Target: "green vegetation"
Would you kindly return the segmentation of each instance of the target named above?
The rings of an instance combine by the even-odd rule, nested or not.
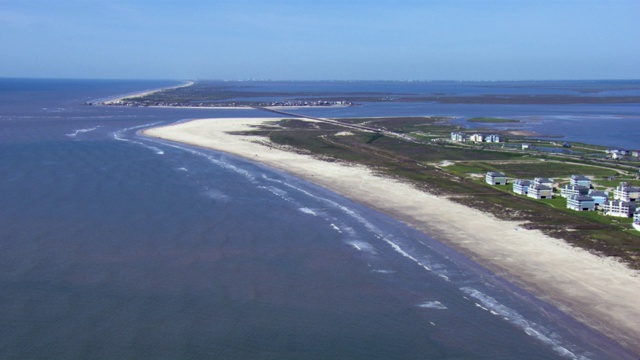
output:
[[[344,132],[344,128],[336,124],[313,123],[297,120],[283,120],[278,122],[279,127],[271,126],[255,130],[254,134],[268,136],[273,143],[291,146],[301,151],[313,153],[324,160],[354,162],[366,165],[380,173],[406,180],[432,193],[447,196],[453,201],[491,213],[502,219],[518,221],[528,228],[540,229],[548,235],[564,239],[574,245],[605,255],[619,257],[636,268],[640,268],[640,233],[631,229],[630,220],[605,217],[593,212],[577,212],[566,209],[565,199],[537,200],[514,194],[510,186],[490,186],[484,183],[484,174],[488,171],[500,171],[513,178],[549,177],[559,179],[567,179],[573,174],[591,175],[596,181],[616,175],[616,180],[625,178],[632,179],[637,173],[637,167],[631,168],[611,162],[590,159],[581,154],[572,155],[526,152],[520,149],[482,144],[453,143],[448,141],[451,131],[458,130],[441,118],[408,117],[397,118],[341,119],[343,123],[356,124],[405,134],[423,142],[410,142],[379,133],[364,132],[350,129],[351,136],[334,136],[339,132]]]
[[[368,140],[366,142],[367,144],[371,144],[372,143],[376,140],[382,137],[383,137],[382,133],[377,132],[370,136]]]
[[[427,95],[412,93],[408,93],[392,97],[387,94],[371,92],[355,92],[346,94],[342,92],[320,91],[313,91],[305,92],[297,91],[287,92],[265,91],[249,82],[240,86],[222,81],[198,81],[192,86],[169,89],[138,98],[124,99],[129,105],[138,106],[152,106],[158,104],[173,106],[205,106],[213,104],[228,106],[237,105],[251,105],[260,103],[266,98],[278,98],[278,101],[344,101],[357,103],[362,102],[393,102],[400,103],[433,102],[453,104],[573,104],[606,103],[616,104],[625,103],[640,103],[640,96],[601,96],[555,95],[503,94],[487,94],[479,96],[466,96],[439,94]]]
[[[622,182],[626,182],[628,184],[632,186],[640,186],[640,180],[626,176],[627,177],[623,176],[624,177],[616,177],[615,180],[595,179],[592,181],[600,187],[609,188],[613,188],[617,186]]]
[[[555,160],[551,161],[542,161],[538,159],[532,160],[524,160],[509,162],[492,163],[472,162],[459,161],[448,170],[464,175],[469,174],[473,172],[468,172],[465,174],[461,168],[472,166],[474,173],[490,171],[499,171],[504,173],[508,176],[514,178],[532,179],[536,177],[561,178],[568,178],[573,174],[592,176],[600,178],[618,175],[617,171],[606,168],[598,167]]]
[[[473,118],[467,119],[467,122],[486,123],[515,123],[519,122],[519,120],[511,119],[498,118],[486,117],[475,117],[477,118]]]

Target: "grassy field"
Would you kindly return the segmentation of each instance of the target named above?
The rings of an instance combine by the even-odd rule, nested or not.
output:
[[[573,174],[590,175],[597,179],[618,175],[618,171],[604,166],[558,161],[521,152],[491,150],[443,142],[414,143],[374,133],[349,130],[354,135],[336,136],[340,132],[344,133],[345,129],[337,125],[307,122],[296,120],[283,120],[278,123],[279,128],[272,127],[256,130],[250,133],[268,136],[274,143],[294,147],[300,151],[309,152],[327,161],[346,161],[364,164],[381,173],[408,181],[427,191],[444,196],[462,204],[489,212],[502,219],[520,221],[526,228],[537,228],[552,236],[564,239],[571,244],[605,255],[619,257],[635,268],[640,268],[640,233],[631,229],[630,219],[608,218],[593,212],[577,212],[566,209],[566,199],[537,200],[517,195],[511,191],[511,186],[491,186],[484,183],[484,174],[488,171],[501,171],[514,178],[530,178],[537,177],[568,178]],[[444,122],[443,118],[373,118],[369,119],[349,119],[344,121],[412,135],[429,133],[446,138],[455,127]]]
[[[599,167],[587,165],[556,161],[542,161],[539,159],[527,159],[522,161],[496,162],[489,163],[474,161],[461,161],[452,166],[448,167],[449,171],[460,175],[476,173],[484,173],[488,171],[499,171],[504,173],[509,177],[513,178],[532,179],[536,177],[542,177],[568,180],[571,175],[584,175],[599,179],[603,179],[619,174],[614,170]]]

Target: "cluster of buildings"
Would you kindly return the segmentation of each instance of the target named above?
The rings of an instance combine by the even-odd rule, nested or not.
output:
[[[518,179],[513,182],[513,191],[518,194],[538,199],[549,199],[553,197],[553,185],[554,187],[553,179],[539,177],[532,180]],[[497,172],[488,172],[485,177],[485,181],[489,184],[494,185],[507,185],[507,179],[505,174]]]
[[[632,186],[622,181],[614,190],[612,198],[608,192],[593,189],[590,177],[579,175],[572,175],[569,183],[559,187],[560,196],[567,199],[566,207],[576,211],[600,211],[603,215],[619,217],[633,217],[633,227],[640,231],[640,187]],[[513,192],[522,195],[537,199],[549,199],[553,197],[555,185],[553,179],[543,178],[536,178],[532,180],[522,179],[515,179],[512,184]],[[493,185],[507,185],[507,179],[505,174],[497,172],[487,172],[485,178],[486,183]]]
[[[294,107],[319,106],[323,107],[326,106],[353,106],[354,102],[342,100],[338,101],[316,100],[288,100],[286,101],[278,101],[272,102],[258,103],[257,106],[270,107]]]
[[[623,159],[627,156],[638,158],[640,157],[640,150],[634,150],[614,149],[607,149],[606,152],[607,156],[618,160]]]
[[[104,102],[100,105],[109,105],[135,107],[201,107],[210,108],[239,107],[237,106],[250,107],[254,106],[261,107],[311,107],[352,106],[356,105],[353,102],[344,100],[335,101],[319,100],[298,100],[250,103],[224,102],[170,102],[133,99],[131,100],[123,100],[111,102]],[[89,106],[93,103],[87,103]]]
[[[457,142],[463,142],[467,141],[476,142],[498,143],[501,141],[499,134],[486,134],[476,133],[471,135],[461,132],[451,132],[451,140]]]

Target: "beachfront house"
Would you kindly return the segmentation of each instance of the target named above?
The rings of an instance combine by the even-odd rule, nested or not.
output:
[[[604,215],[620,217],[629,217],[633,216],[636,211],[638,207],[638,202],[632,202],[617,200],[612,200],[605,202],[602,206],[603,213]]]
[[[517,194],[523,195],[527,195],[529,187],[533,182],[530,180],[520,179],[518,179],[514,181],[513,186],[513,192]]]
[[[628,154],[628,151],[623,149],[607,149],[606,151],[607,155],[611,156],[612,158],[616,158],[616,156],[620,157]]]
[[[539,199],[551,199],[553,195],[552,196],[553,189],[550,187],[545,185],[539,184],[538,184],[534,182],[534,184],[530,186],[529,185],[527,196],[532,198]]]
[[[490,135],[486,135],[484,139],[485,142],[494,143],[499,143],[500,141],[500,136],[497,134],[488,134]]]
[[[591,179],[585,176],[581,175],[571,175],[570,181],[570,185],[579,186],[590,188],[591,186]]]
[[[461,142],[465,140],[465,134],[461,132],[451,132],[451,139],[452,141]]]
[[[568,185],[564,185],[560,190],[560,193],[561,197],[568,198],[572,196],[581,195],[587,195],[589,192],[589,188],[585,186],[576,185],[572,185],[566,184]]]
[[[486,183],[492,185],[506,185],[506,175],[502,173],[496,172],[487,172],[485,178]]]
[[[640,198],[640,187],[630,186],[625,182],[621,182],[614,190],[613,194],[613,198],[617,200],[628,201],[638,201]]]
[[[567,208],[577,211],[595,211],[595,203],[593,198],[589,196],[583,195],[575,195],[567,197],[567,205],[566,203]]]
[[[535,178],[534,179],[534,184],[546,186],[551,188],[552,190],[554,186],[554,180],[550,178],[537,177]]]
[[[598,209],[606,202],[609,201],[609,195],[607,192],[595,190],[591,190],[590,189],[587,195],[594,199],[595,208]]]
[[[530,144],[526,144],[524,142],[521,146],[522,150],[528,150],[530,148]]]

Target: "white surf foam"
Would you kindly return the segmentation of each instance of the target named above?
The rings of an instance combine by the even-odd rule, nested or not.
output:
[[[353,241],[348,241],[347,243],[355,248],[359,251],[361,251],[374,254],[376,253],[375,249],[372,245],[367,242],[360,240],[351,240]]]
[[[304,207],[303,208],[299,208],[300,211],[307,214],[314,216],[317,216],[317,214],[312,210],[308,208]]]
[[[396,271],[383,269],[375,269],[371,271],[375,273],[390,274],[396,273]]]
[[[438,301],[427,301],[423,303],[418,305],[417,306],[421,308],[435,309],[438,310],[447,310],[448,308],[440,302]]]
[[[165,146],[173,148],[190,153],[191,154],[202,157],[209,161],[211,163],[224,169],[232,171],[244,177],[252,183],[257,183],[256,178],[252,173],[244,169],[238,167],[226,161],[224,156],[219,156],[219,160],[216,156],[185,146],[177,145],[178,144],[155,139],[150,137],[149,141],[159,143],[161,143]]]
[[[78,134],[90,132],[98,129],[101,126],[95,126],[97,127],[78,129],[73,131],[73,132],[66,134],[66,136],[71,137],[77,137],[78,135]]]
[[[381,230],[357,212],[332,200],[318,196],[296,186],[274,179],[270,179],[271,181],[275,181],[304,194],[314,199],[325,203],[349,216],[361,224],[378,238],[390,245],[394,250],[403,256],[413,261],[421,267],[428,271],[432,271],[430,267],[411,255],[399,245],[389,239],[389,236],[385,235]]]
[[[382,240],[389,244],[395,251],[399,253],[403,256],[413,261],[417,264],[423,268],[428,271],[432,270],[426,265],[420,262],[419,260],[412,256],[401,248],[400,246],[393,242],[383,237]]]
[[[139,145],[149,149],[153,151],[159,155],[163,155],[164,151],[158,148],[139,141],[134,140],[124,137],[126,133],[135,130],[160,124],[161,122],[152,123],[131,127],[119,130],[112,133],[112,137],[116,140],[120,141],[127,142]]]
[[[347,236],[352,237],[356,237],[357,235],[356,231],[351,227],[343,224],[341,227],[342,232],[346,234]]]
[[[527,334],[537,339],[543,343],[551,347],[558,354],[567,358],[574,359],[589,359],[583,356],[574,354],[562,344],[562,339],[558,339],[545,328],[526,319],[516,311],[508,307],[501,304],[493,298],[471,287],[464,287],[459,290],[478,301],[475,305],[497,316],[500,316],[522,330]]]
[[[284,200],[290,202],[294,202],[292,201],[294,200],[287,196],[287,192],[283,190],[276,187],[270,186],[258,186],[258,188],[263,189]]]

